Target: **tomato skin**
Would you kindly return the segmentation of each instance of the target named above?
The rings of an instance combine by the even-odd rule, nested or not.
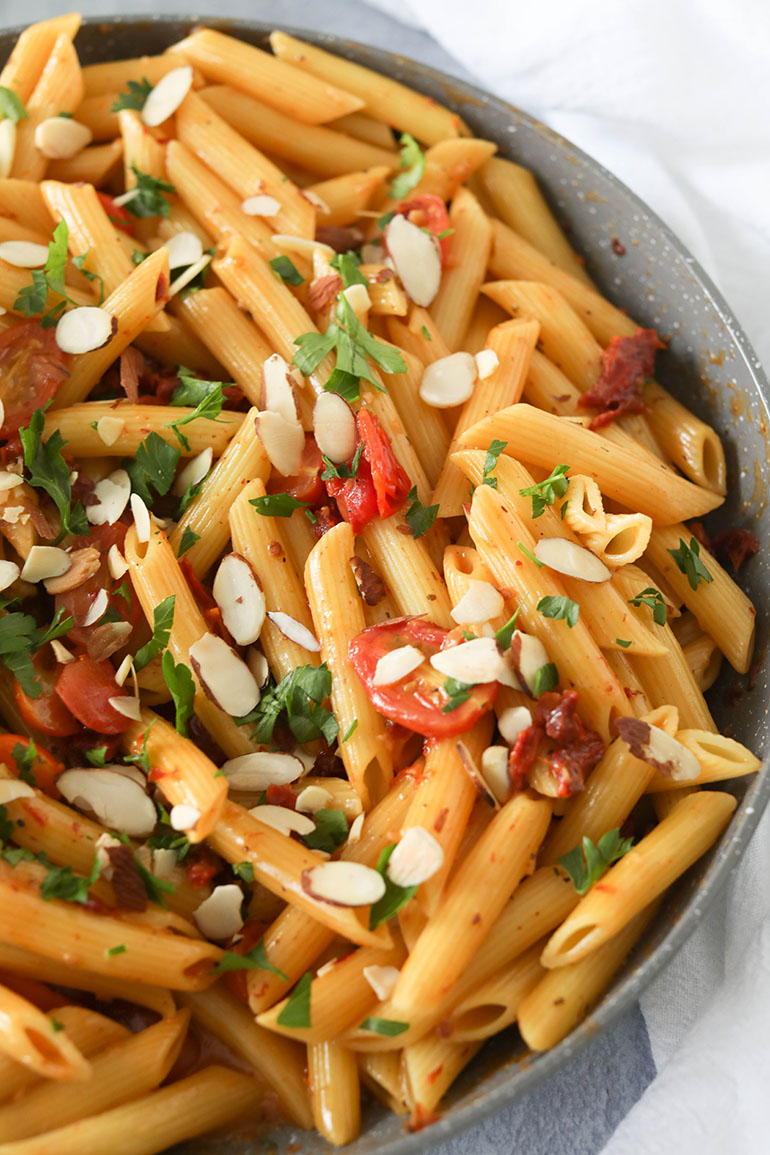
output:
[[[370,466],[372,479],[377,499],[378,511],[383,520],[393,515],[403,504],[411,487],[408,475],[396,458],[389,438],[375,414],[366,409],[361,409],[356,416],[356,420],[359,436],[364,447],[363,454]]]
[[[87,728],[103,734],[116,734],[124,732],[131,724],[131,720],[118,712],[109,704],[109,697],[125,697],[125,690],[116,683],[114,669],[108,660],[96,661],[82,654],[77,660],[63,666],[55,684],[56,692],[71,712]]]
[[[410,221],[420,227],[426,228],[437,237],[450,229],[450,222],[445,202],[435,194],[423,194],[400,204],[396,212],[407,216]],[[438,241],[441,252],[442,265],[446,265],[450,250],[450,237],[446,236]]]
[[[68,371],[69,355],[60,350],[55,340],[55,328],[42,329],[39,322],[31,320],[14,326],[0,335],[0,399],[5,407],[5,414],[0,434],[0,438],[18,438],[18,430],[27,425],[35,409],[42,408],[52,399]]]
[[[368,462],[361,457],[356,478],[348,479],[331,478],[325,483],[329,496],[335,498],[344,519],[350,524],[354,534],[358,534],[366,525],[378,515],[377,497]]]
[[[116,205],[113,197],[102,192],[97,192],[97,196],[101,204],[111,221],[117,228],[133,237],[136,220],[123,206]]]
[[[36,785],[47,794],[55,798],[61,797],[55,784],[56,778],[65,768],[64,764],[60,762],[45,749],[36,743],[37,756],[32,767],[32,773]],[[16,764],[13,755],[13,749],[20,744],[26,752],[30,742],[28,737],[16,734],[5,734],[0,736],[0,762],[4,763],[10,772],[18,776]]]
[[[385,717],[428,738],[452,737],[468,731],[484,713],[492,707],[498,690],[497,682],[481,684],[470,689],[468,700],[447,714],[442,712],[447,696],[438,687],[443,685],[443,677],[435,676],[431,679],[416,671],[402,682],[384,686],[374,686],[373,679],[379,659],[392,650],[408,644],[416,647],[428,658],[443,648],[450,631],[419,618],[401,618],[367,628],[350,641],[348,652],[353,667],[373,705]]]
[[[321,475],[324,467],[321,453],[312,434],[306,434],[302,460],[299,472],[284,479],[280,488],[276,488],[274,492],[287,492],[297,500],[304,502],[311,506],[321,504],[325,499],[325,490]]]
[[[33,729],[50,736],[61,737],[73,735],[81,729],[77,720],[55,692],[56,668],[49,667],[40,653],[32,658],[37,683],[41,686],[41,693],[36,699],[27,695],[17,679],[14,684],[14,693],[17,706],[23,718]]]

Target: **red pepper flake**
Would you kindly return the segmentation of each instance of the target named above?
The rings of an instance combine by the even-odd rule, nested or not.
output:
[[[440,1075],[443,1070],[443,1064],[441,1064],[432,1070],[427,1076],[427,1081],[431,1084],[435,1082]]]
[[[595,430],[607,426],[616,418],[626,413],[641,413],[645,411],[643,388],[645,381],[653,375],[655,351],[664,347],[655,330],[639,328],[633,336],[612,338],[609,345],[601,354],[603,371],[595,385],[584,393],[579,400],[580,407],[597,409],[601,411],[591,420],[590,429]]]

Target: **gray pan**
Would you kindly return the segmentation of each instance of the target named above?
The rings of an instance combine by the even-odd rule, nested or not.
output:
[[[728,668],[710,693],[711,708],[722,731],[748,745],[764,761],[759,775],[730,787],[741,800],[730,825],[714,850],[695,865],[668,896],[653,926],[599,1006],[576,1031],[553,1050],[537,1056],[526,1053],[514,1028],[490,1041],[452,1089],[439,1122],[418,1134],[405,1133],[402,1121],[374,1102],[365,1107],[362,1137],[345,1149],[352,1155],[411,1155],[459,1132],[508,1105],[554,1073],[601,1031],[625,1013],[692,933],[743,854],[770,795],[766,670],[762,662],[768,635],[768,621],[762,612],[770,587],[768,484],[770,455],[767,439],[769,383],[746,337],[726,301],[681,242],[645,204],[598,163],[536,119],[471,85],[409,59],[330,35],[286,29],[292,33],[407,84],[454,108],[478,136],[498,142],[499,154],[531,168],[600,290],[642,324],[659,329],[669,348],[658,360],[661,382],[697,414],[714,425],[725,440],[730,495],[723,508],[708,520],[713,530],[744,524],[758,535],[764,546],[741,573],[741,583],[760,610],[756,653],[759,673],[754,688]],[[85,21],[75,42],[83,64],[157,53],[200,23],[214,26],[261,47],[267,47],[268,25],[200,18],[193,21],[150,17]],[[257,1139],[203,1140],[179,1146],[175,1151],[252,1155],[274,1148]],[[269,1133],[282,1151],[296,1140],[303,1155],[330,1151],[323,1138],[282,1129]],[[0,34],[0,59],[6,59],[20,28]],[[626,255],[615,254],[611,239],[621,240]]]

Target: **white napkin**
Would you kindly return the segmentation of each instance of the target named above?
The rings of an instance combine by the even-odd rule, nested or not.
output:
[[[770,215],[767,210],[770,187],[770,7],[759,0],[592,0],[588,5],[563,0],[532,6],[505,0],[421,0],[413,7],[394,0],[373,0],[381,8],[426,30],[484,86],[544,120],[599,160],[651,205],[686,243],[721,288],[766,365],[770,365]],[[675,1148],[679,1155],[759,1155],[770,1150],[770,1058],[770,813],[721,897],[681,952],[641,1000],[658,1075],[606,1145],[603,1155],[664,1155]]]

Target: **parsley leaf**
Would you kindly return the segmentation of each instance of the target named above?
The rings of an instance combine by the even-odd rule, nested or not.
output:
[[[495,634],[495,640],[500,650],[505,650],[509,648],[516,628],[516,624],[520,611],[520,607],[518,607],[512,616]]]
[[[68,633],[74,624],[74,618],[70,615],[65,616],[65,611],[64,607],[59,607],[50,626],[42,632],[36,641],[36,649]]]
[[[75,875],[70,866],[52,867],[40,887],[40,895],[46,902],[57,898],[63,901],[85,904],[88,900],[88,888],[99,878],[100,868],[99,860],[95,859],[90,875],[86,877]]]
[[[408,1030],[410,1025],[408,1022],[391,1020],[370,1016],[363,1020],[359,1029],[371,1031],[385,1037],[394,1037]]]
[[[149,735],[155,720],[153,719],[144,734],[142,746],[141,750],[135,754],[124,754],[124,761],[138,765],[143,770],[145,774],[149,775],[151,768],[151,764],[148,749],[148,743]]]
[[[652,609],[654,622],[661,626],[665,626],[667,619],[667,608],[665,600],[661,592],[653,587],[647,587],[642,592],[631,599],[629,599],[628,604],[635,606],[645,605]]]
[[[232,869],[234,874],[248,884],[254,883],[254,870],[252,862],[244,861],[236,864],[232,864]]]
[[[127,952],[127,948],[124,944],[120,944],[110,948],[106,951],[107,957],[114,957],[123,953]]]
[[[417,489],[415,484],[410,490],[407,496],[407,501],[412,502],[404,514],[405,521],[411,529],[413,538],[418,538],[425,535],[432,526],[439,511],[439,504],[427,506],[423,506],[417,496]]]
[[[544,563],[537,558],[532,551],[521,542],[517,542],[517,546],[525,556],[539,568],[544,568]]]
[[[424,338],[429,341],[432,341],[432,337],[430,332],[424,323],[421,327],[421,333]]]
[[[325,465],[325,468],[321,475],[321,480],[329,480],[333,478],[346,479],[353,479],[357,477],[359,464],[363,452],[364,446],[362,442],[356,450],[354,457],[350,466],[341,463],[337,464],[333,463],[327,456],[322,455],[322,459]]]
[[[265,746],[271,742],[274,730],[280,716],[285,713],[288,726],[299,743],[306,743],[323,737],[330,745],[337,736],[339,728],[333,714],[320,704],[329,696],[331,688],[331,673],[324,662],[317,667],[309,666],[299,667],[283,678],[279,684],[266,688],[260,701],[250,714],[238,720],[240,724],[256,724],[251,739]]]
[[[336,350],[335,368],[325,386],[326,390],[340,393],[348,402],[358,400],[360,379],[368,380],[377,390],[383,388],[375,379],[368,363],[368,357],[387,374],[406,372],[406,365],[399,350],[380,341],[366,330],[345,297],[341,295],[337,310],[337,319],[330,324],[325,334],[305,333],[296,338],[294,344],[299,347],[291,362],[306,376],[313,372],[327,355]]]
[[[570,877],[576,892],[583,896],[612,864],[624,856],[632,848],[634,838],[620,839],[620,831],[616,828],[603,835],[595,846],[590,838],[583,836],[582,847],[577,847],[557,860]]]
[[[344,811],[335,809],[320,809],[312,816],[316,824],[316,829],[304,837],[305,844],[310,848],[331,853],[346,841],[348,836],[348,825]]]
[[[134,667],[137,672],[147,666],[168,644],[174,617],[175,596],[173,593],[163,600],[153,611],[153,632],[151,640],[141,647],[134,657]]]
[[[707,584],[713,582],[713,577],[700,558],[700,546],[696,538],[692,536],[688,546],[680,536],[678,549],[667,551],[674,560],[680,572],[686,576],[691,589],[696,590],[702,581]]]
[[[558,686],[559,678],[558,670],[555,664],[551,662],[541,667],[536,671],[534,680],[533,693],[534,697],[538,698],[544,693],[554,689]]]
[[[152,486],[161,497],[170,490],[181,455],[180,450],[172,446],[153,431],[139,445],[133,458],[124,460],[123,467],[129,475],[133,492],[137,493],[150,508],[154,500],[148,486]]]
[[[270,259],[269,264],[280,280],[290,285],[297,286],[303,283],[305,279],[299,272],[294,264],[288,256],[283,255]]]
[[[105,296],[105,289],[103,277],[99,274],[85,268],[85,262],[91,249],[88,249],[83,253],[73,258],[73,265],[91,282],[99,282],[99,298],[98,305],[102,306]]]
[[[413,898],[417,891],[418,886],[401,887],[391,881],[386,872],[387,864],[397,844],[393,843],[383,849],[378,859],[376,869],[383,877],[386,889],[382,897],[372,905],[370,910],[369,929],[374,930],[394,915],[409,901]]]
[[[497,488],[497,479],[492,475],[496,467],[498,458],[507,446],[507,442],[495,439],[491,443],[487,450],[484,463],[482,483],[496,490]]]
[[[580,608],[579,604],[564,596],[545,596],[538,601],[536,608],[544,617],[551,619],[561,619],[566,620],[568,627],[572,628],[576,625],[579,618]]]
[[[615,639],[616,644],[620,645],[624,650],[633,644],[631,640],[625,640],[618,638]]]
[[[179,365],[177,374],[181,384],[175,388],[171,398],[171,405],[200,407],[208,398],[219,395],[219,408],[214,416],[217,416],[223,402],[221,392],[226,383],[197,378],[189,369]],[[207,416],[209,414],[198,414]]]
[[[26,119],[28,116],[25,106],[17,94],[11,89],[5,86],[0,86],[0,117],[11,120],[15,124],[22,119]]]
[[[124,109],[142,110],[153,86],[146,77],[140,81],[128,80],[127,85],[127,91],[120,93],[110,108],[110,113],[115,114]]]
[[[407,371],[407,366],[399,349],[382,342],[368,332],[358,319],[352,307],[345,297],[341,297],[338,310],[345,325],[350,338],[386,374],[403,373]],[[382,387],[368,374],[361,374],[378,388]]]
[[[107,745],[89,749],[82,751],[90,765],[98,768],[102,768],[106,766],[106,761]]]
[[[451,677],[446,677],[443,688],[449,699],[442,709],[443,714],[452,712],[471,698],[470,691],[474,685],[457,680]]]
[[[356,252],[350,250],[345,253],[338,253],[330,259],[330,264],[341,276],[344,289],[356,284],[360,284],[368,288],[368,283],[366,277],[360,273],[361,258]]]
[[[566,494],[569,485],[569,481],[566,475],[571,466],[562,464],[555,467],[546,479],[529,487],[518,490],[521,496],[529,496],[532,500],[532,518],[535,519],[541,516],[547,507],[553,504],[556,499],[562,497]]]
[[[200,535],[196,534],[188,525],[184,530],[180,543],[177,557],[180,558],[200,539]]]
[[[300,501],[288,493],[271,494],[248,500],[260,515],[284,518],[291,517],[294,511],[298,509],[309,510],[308,503]]]
[[[12,757],[16,765],[19,779],[34,787],[37,783],[32,767],[38,756],[38,752],[33,739],[31,737],[26,747],[20,742],[16,743],[12,750]]]
[[[342,740],[343,744],[349,740],[352,736],[356,730],[358,726],[358,719],[354,719],[354,720],[349,727],[346,732]]]
[[[131,168],[136,180],[135,188],[137,192],[122,205],[130,214],[140,219],[156,216],[170,217],[170,204],[165,194],[172,194],[176,192],[175,186],[140,170],[132,163]]]
[[[400,137],[400,171],[393,180],[388,190],[388,195],[392,198],[400,200],[419,184],[425,169],[426,159],[416,140],[408,133],[403,133]]]
[[[0,660],[17,678],[25,694],[35,700],[41,694],[41,688],[32,661],[31,656],[41,645],[67,631],[72,625],[71,615],[62,621],[64,610],[60,607],[52,625],[45,630],[37,625],[34,618],[29,615],[17,612],[7,613],[0,617]]]
[[[194,711],[195,684],[189,668],[181,661],[176,665],[171,651],[167,649],[163,655],[162,662],[162,673],[167,686],[172,696],[176,712],[175,723],[177,731],[184,737],[188,737],[188,729],[187,724]]]
[[[90,530],[83,506],[79,501],[71,506],[71,493],[70,472],[61,454],[61,448],[66,444],[58,429],[54,430],[46,442],[42,440],[45,419],[44,410],[36,408],[27,427],[19,430],[24,456],[24,463],[29,472],[29,483],[34,487],[43,489],[55,503],[61,519],[61,529],[53,544],[57,544],[68,534],[89,534]]]
[[[292,365],[296,366],[304,376],[309,376],[318,366],[325,357],[334,349],[336,342],[336,326],[331,325],[325,334],[309,332],[295,338],[294,343],[298,348],[292,359]]]
[[[48,328],[57,323],[68,301],[72,304],[76,304],[68,294],[65,282],[65,273],[68,255],[69,231],[66,221],[61,219],[53,231],[53,239],[49,242],[47,259],[43,269],[31,270],[32,284],[21,289],[13,307],[24,316],[41,315],[41,327]],[[88,255],[88,251],[72,259],[73,263],[90,281],[100,281],[100,305],[104,297],[104,286],[102,277],[83,267]],[[49,289],[61,298],[48,312],[44,314]]]
[[[292,991],[285,1006],[278,1015],[276,1021],[280,1025],[292,1028],[309,1028],[311,1024],[311,991],[312,975],[309,971],[302,975]]]
[[[270,963],[267,957],[263,939],[256,946],[244,954],[229,951],[225,951],[221,960],[217,963],[213,973],[219,974],[231,971],[251,969],[263,970],[275,975],[283,981],[288,982],[288,976],[282,971]]]

